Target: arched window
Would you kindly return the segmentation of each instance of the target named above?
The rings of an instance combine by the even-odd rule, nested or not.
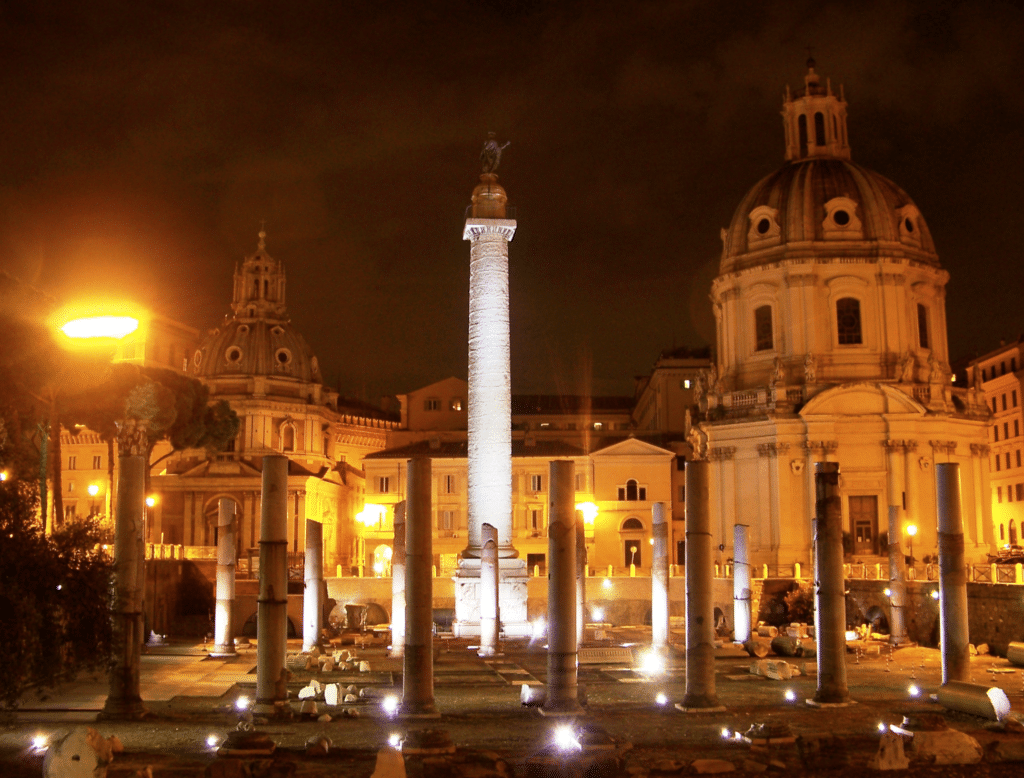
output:
[[[817,112],[814,117],[815,127],[815,140],[817,146],[825,146],[825,128],[824,117],[821,112]]]
[[[857,345],[862,344],[861,320],[859,300],[851,297],[838,299],[836,306],[838,343],[842,345]]]
[[[636,481],[632,479],[627,481],[626,486],[626,501],[636,501],[638,498],[638,485]]]
[[[1011,546],[1016,546],[1018,541],[1017,528],[1014,520],[1012,518],[1009,523],[1009,542]]]
[[[264,295],[265,299],[269,297],[269,282],[268,280],[264,280],[263,287]]]
[[[926,349],[930,348],[929,343],[928,318],[928,310],[924,304],[917,304],[917,312],[919,332],[919,343],[920,347]]]
[[[294,427],[290,424],[284,424],[281,428],[281,432],[282,452],[291,452],[295,450],[295,434]]]
[[[631,517],[624,521],[621,527],[622,531],[643,531],[644,527],[641,521],[635,517]]]
[[[1000,523],[999,528],[1000,541],[1004,541],[1005,539],[1005,525],[1001,524]]]
[[[774,348],[773,333],[772,310],[770,305],[764,305],[757,308],[754,313],[755,319],[755,351],[770,350]]]
[[[808,144],[808,132],[806,115],[801,114],[798,119],[798,124],[800,151],[800,157],[803,158],[807,156]]]

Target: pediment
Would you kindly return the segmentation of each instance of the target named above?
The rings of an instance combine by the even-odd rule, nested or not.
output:
[[[926,408],[896,387],[884,384],[856,383],[858,384],[846,384],[831,388],[812,398],[800,411],[800,416],[869,416],[911,414],[924,416]]]
[[[634,438],[628,438],[595,451],[590,455],[596,458],[601,457],[630,457],[645,456],[662,458],[675,456],[674,452],[644,441]]]

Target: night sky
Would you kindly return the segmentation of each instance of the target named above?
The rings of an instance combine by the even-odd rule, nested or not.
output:
[[[5,3],[0,10],[0,89],[4,104],[0,142],[0,266],[63,299],[122,296],[203,329],[215,327],[229,307],[234,262],[254,250],[261,219],[266,219],[268,251],[286,264],[292,320],[318,353],[327,381],[371,401],[466,371],[469,244],[461,239],[465,209],[479,172],[479,151],[489,129],[510,142],[499,172],[519,221],[511,252],[513,391],[632,393],[633,376],[647,373],[661,349],[714,342],[708,292],[722,249],[719,234],[746,190],[784,162],[780,105],[785,85],[800,86],[810,45],[820,73],[845,86],[853,159],[896,181],[921,207],[950,278],[947,305],[952,358],[988,350],[1024,331],[1021,306],[1024,212],[1024,11],[1002,3],[868,2],[561,2],[388,3],[100,2]]]

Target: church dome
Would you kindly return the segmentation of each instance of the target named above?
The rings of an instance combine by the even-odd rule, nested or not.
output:
[[[797,258],[803,252],[815,256],[829,255],[871,258],[884,243],[885,249],[937,266],[938,262],[930,232],[917,207],[903,190],[887,178],[847,159],[821,156],[791,161],[756,184],[743,198],[723,236],[722,273],[773,263],[782,258]]]
[[[221,327],[212,331],[192,357],[192,372],[198,376],[206,378],[230,376],[268,376],[320,383],[322,379],[316,357],[304,339],[291,325],[285,303],[285,275],[283,265],[266,252],[265,233],[261,229],[257,251],[244,259],[235,269],[232,314]]]
[[[193,371],[198,376],[207,378],[231,376],[271,376],[279,378],[293,378],[303,382],[322,382],[319,366],[311,348],[288,321],[248,320],[233,318],[207,336],[193,357]]]

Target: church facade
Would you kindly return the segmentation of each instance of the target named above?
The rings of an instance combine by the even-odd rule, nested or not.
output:
[[[717,345],[716,359],[697,387],[699,413],[689,437],[697,456],[711,460],[713,541],[722,562],[732,556],[733,525],[749,525],[752,561],[760,565],[811,561],[815,462],[839,462],[847,553],[851,558],[882,562],[886,555],[888,525],[916,527],[913,550],[918,561],[937,549],[934,465],[943,461],[960,463],[967,557],[983,560],[993,544],[989,479],[988,406],[978,389],[954,385],[946,340],[945,291],[949,273],[942,269],[924,216],[906,193],[891,181],[851,160],[844,99],[817,75],[811,60],[803,89],[784,98],[785,165],[756,184],[743,198],[723,236],[722,264],[711,290]]]

